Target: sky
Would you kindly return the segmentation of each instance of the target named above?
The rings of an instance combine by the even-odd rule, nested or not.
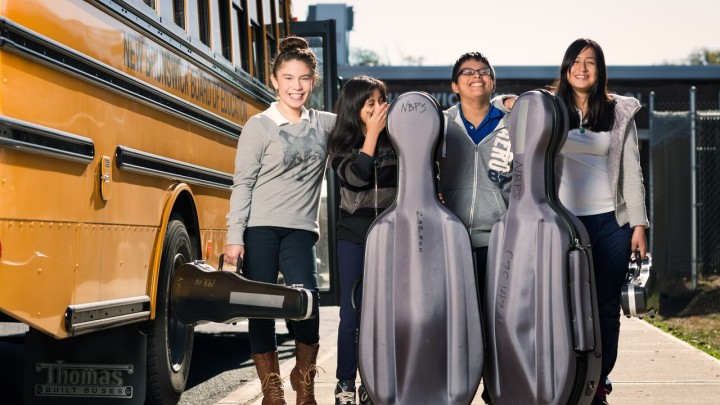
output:
[[[720,0],[591,0],[579,1],[557,0],[508,0],[504,1],[468,0],[293,0],[293,14],[300,20],[306,20],[308,6],[326,3],[352,6],[354,13],[354,26],[349,35],[350,51],[356,48],[371,50],[379,55],[384,64],[403,65],[406,58],[422,59],[423,66],[449,66],[464,52],[479,51],[486,55],[493,65],[559,65],[567,46],[577,38],[591,38],[602,46],[608,65],[643,65],[682,64],[691,53],[702,48],[720,50]]]

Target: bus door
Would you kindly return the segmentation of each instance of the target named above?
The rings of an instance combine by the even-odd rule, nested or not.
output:
[[[336,228],[339,206],[339,187],[333,171],[328,165],[321,199],[320,218],[321,238],[317,245],[318,275],[318,280],[320,288],[320,305],[335,306],[340,304],[339,280],[336,250]],[[338,82],[335,20],[325,20],[323,21],[312,21],[292,22],[290,28],[291,32],[306,39],[318,58],[318,69],[321,76],[320,81],[314,90],[307,107],[325,111],[332,111],[338,95]]]

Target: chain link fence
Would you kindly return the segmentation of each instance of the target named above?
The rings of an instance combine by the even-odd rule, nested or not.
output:
[[[697,182],[698,197],[697,201],[698,213],[698,219],[697,224],[699,240],[698,262],[699,266],[698,271],[700,275],[707,276],[714,274],[720,274],[720,186],[718,182],[720,178],[720,111],[698,111],[696,129],[698,141],[696,147],[698,177]]]
[[[689,102],[656,103],[651,94],[650,111],[650,180],[653,264],[656,269],[661,293],[667,297],[683,296],[697,287],[698,278],[720,274],[720,110],[717,101],[696,102],[694,88],[690,90]]]

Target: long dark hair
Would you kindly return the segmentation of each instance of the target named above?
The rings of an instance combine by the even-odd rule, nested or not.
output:
[[[591,48],[595,51],[597,76],[588,99],[588,110],[586,118],[588,123],[585,127],[595,132],[609,131],[614,123],[614,105],[608,89],[608,84],[607,68],[603,51],[598,43],[590,39],[581,38],[574,41],[566,50],[560,69],[559,75],[553,83],[548,87],[564,101],[569,110],[570,129],[579,128],[580,120],[575,111],[578,107],[575,102],[574,92],[568,80],[568,72],[581,52],[587,48]]]
[[[335,125],[329,136],[328,150],[331,155],[343,155],[351,153],[353,149],[358,148],[362,145],[364,136],[362,131],[363,125],[360,113],[366,102],[375,90],[379,90],[383,99],[387,100],[387,88],[384,82],[373,77],[361,75],[354,77],[345,83],[341,90],[335,106],[335,112],[337,116]],[[378,146],[388,144],[386,131],[384,129],[378,140]]]

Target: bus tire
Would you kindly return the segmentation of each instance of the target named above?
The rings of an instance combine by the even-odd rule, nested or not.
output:
[[[155,319],[150,321],[148,327],[148,335],[147,358],[148,364],[146,404],[177,404],[184,390],[189,372],[194,338],[194,326],[181,323],[174,315],[170,308],[170,295],[172,274],[179,266],[193,260],[193,250],[191,240],[185,226],[182,221],[171,217],[164,239],[158,281]]]

